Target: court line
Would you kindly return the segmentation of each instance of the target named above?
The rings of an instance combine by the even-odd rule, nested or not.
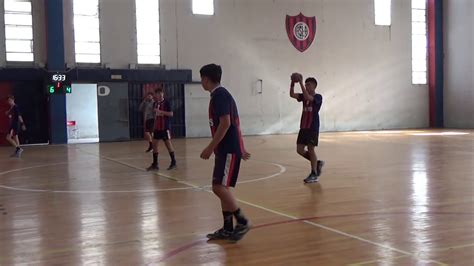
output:
[[[444,266],[447,265],[439,261],[431,260],[426,260],[417,256],[417,254],[414,254],[407,251],[392,247],[388,245],[381,244],[364,238],[354,235],[326,226],[310,221],[306,219],[301,221],[302,222],[328,231],[354,239],[373,245],[394,251],[408,256],[413,257],[423,262],[429,262]],[[274,210],[264,207],[260,205],[236,198],[237,201],[256,208],[285,217],[289,218],[293,220],[299,220],[300,218]],[[212,191],[199,187],[191,183],[183,181],[179,181],[179,182],[207,192],[212,193]],[[156,173],[159,175],[167,178],[171,177],[158,173]]]
[[[426,260],[417,256],[417,254],[414,254],[407,251],[392,247],[388,245],[381,244],[364,238],[354,235],[326,226],[310,221],[306,219],[301,221],[302,222],[328,231],[354,239],[373,245],[386,249],[388,249],[414,258],[423,262],[429,262],[444,266],[447,265],[439,261],[431,260]],[[285,217],[289,218],[293,220],[299,220],[300,218],[287,214],[274,210],[264,207],[260,205],[236,198],[237,201],[256,208]],[[199,187],[191,183],[183,181],[178,181],[182,183],[207,192],[212,193],[212,191]],[[169,178],[165,175],[158,173],[156,174],[158,175]]]
[[[361,262],[348,264],[348,266],[360,266],[375,263],[380,262],[385,260],[382,258],[380,259],[368,261],[365,261]],[[394,260],[397,260],[402,258],[406,258],[410,256],[408,255],[399,255],[401,256],[396,256],[390,259]]]
[[[387,249],[392,250],[405,255],[408,255],[417,259],[424,262],[431,262],[440,265],[446,265],[446,264],[433,260],[425,260],[419,257],[415,254],[403,250],[379,243],[354,235],[329,227],[316,223],[306,220],[302,222],[338,234],[367,243],[373,245]],[[236,198],[237,201],[253,207],[285,217],[295,220],[300,218],[293,216],[252,203]],[[181,184],[184,184],[196,189],[212,193],[212,191],[196,185],[165,174],[155,172],[154,174],[160,176],[173,180]],[[136,169],[143,171],[144,170],[140,168],[105,156],[99,156],[92,153],[94,155],[104,159]]]
[[[243,184],[248,183],[255,182],[268,179],[281,175],[288,170],[283,165],[271,162],[254,160],[257,161],[267,163],[276,166],[280,168],[280,172],[265,177],[249,180],[238,182],[236,184]],[[179,179],[175,177],[158,172],[149,172],[155,175],[163,177],[188,186],[191,187],[188,189],[200,189],[211,188],[213,185],[198,186]],[[79,149],[78,150],[88,154],[96,156],[96,157],[105,159],[131,168],[142,171],[146,171],[146,169],[142,168],[136,166],[107,156],[103,156]]]
[[[335,215],[319,216],[308,217],[302,218],[285,220],[281,221],[267,223],[255,226],[252,226],[252,231],[268,227],[300,222],[308,220],[344,217],[350,216],[369,215],[386,215],[407,214],[411,212],[384,213],[380,212],[365,213],[336,214]],[[205,243],[207,239],[199,239],[179,247],[168,252],[163,255],[159,261],[162,262],[167,260],[200,244]],[[451,213],[443,212],[434,212],[436,213],[429,212],[429,214],[442,214],[461,215],[466,214],[470,215],[474,215],[474,213],[459,213],[455,212]],[[374,260],[361,262],[348,265],[362,265],[371,263],[376,262],[383,259]],[[405,257],[410,257],[410,255],[401,255],[393,258],[397,259]],[[464,246],[470,246],[469,244]],[[434,250],[438,252],[438,249]]]
[[[158,192],[175,191],[190,190],[194,188],[186,184],[182,184],[187,186],[186,187],[176,188],[159,189],[149,190],[117,190],[113,191],[101,190],[86,190],[88,191],[80,190],[73,191],[57,190],[34,189],[20,188],[3,185],[0,185],[0,188],[16,191],[28,192],[43,193],[47,192],[51,193],[84,194],[90,194],[113,193],[147,193]],[[286,168],[280,164],[269,162],[264,161],[260,161],[276,166],[280,168],[279,172],[271,175],[255,179],[238,182],[238,184],[242,184],[260,181],[273,178],[277,176],[281,175],[286,172]],[[64,162],[62,163],[57,163],[47,164],[36,166],[15,169],[3,172],[0,172],[0,176],[10,173],[26,170],[57,165],[65,165],[69,163]],[[140,171],[145,171],[145,169],[137,167],[133,165],[116,160],[105,156],[97,156],[96,154],[85,151],[77,149],[85,153],[93,155],[97,157],[109,160]],[[179,183],[181,182],[179,180],[170,176],[165,177]],[[211,188],[211,185],[206,185],[201,188]]]
[[[470,244],[469,244],[454,246],[442,248],[434,249],[434,251],[445,251],[449,250],[460,249],[469,247],[473,247],[474,245],[474,243]]]
[[[191,189],[189,186],[181,188],[155,189],[157,190],[140,190],[118,191],[67,191],[55,190],[33,189],[28,189],[12,187],[4,185],[0,185],[0,188],[3,188],[9,190],[27,192],[38,192],[45,193],[43,192],[56,193],[82,194],[88,194],[111,193],[141,193],[139,192],[148,193],[153,192],[170,191],[187,190]],[[56,163],[46,164],[28,167],[14,169],[2,172],[0,172],[0,176],[16,172],[33,169],[58,165],[67,165],[69,162],[63,162],[61,163]],[[86,162],[90,162],[88,161],[83,161],[78,163]]]

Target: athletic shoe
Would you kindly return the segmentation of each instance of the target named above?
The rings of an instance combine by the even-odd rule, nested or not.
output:
[[[236,242],[242,239],[249,231],[251,226],[250,227],[250,222],[246,222],[248,223],[245,225],[241,224],[237,224],[234,229],[234,230],[230,239],[232,242]]]
[[[152,164],[147,168],[145,169],[148,171],[155,171],[159,170],[159,169],[158,165],[154,164]]]
[[[314,183],[319,181],[319,177],[316,174],[312,173],[308,176],[308,177],[304,179],[304,183]]]
[[[228,231],[223,228],[222,228],[212,233],[208,234],[207,237],[210,240],[230,240],[233,234],[232,232]]]

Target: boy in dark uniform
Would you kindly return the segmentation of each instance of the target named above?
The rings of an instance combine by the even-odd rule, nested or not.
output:
[[[18,135],[21,127],[22,130],[26,130],[26,127],[18,106],[15,104],[15,100],[14,96],[9,96],[7,100],[9,105],[10,105],[10,109],[6,113],[10,119],[10,127],[6,139],[11,145],[15,147],[15,152],[10,156],[20,158],[23,150],[20,146]]]
[[[206,160],[214,153],[215,155],[215,162],[213,174],[212,188],[215,195],[220,199],[221,203],[224,224],[222,228],[213,233],[207,235],[209,240],[223,240],[238,241],[250,230],[250,222],[244,215],[238,206],[237,202],[230,189],[231,187],[235,187],[239,172],[241,159],[248,160],[251,156],[245,150],[241,133],[239,117],[236,104],[232,96],[225,88],[220,85],[222,70],[220,66],[215,64],[210,64],[202,67],[200,71],[202,88],[211,93],[211,98],[209,108],[209,119],[212,136],[212,140],[208,146],[203,150],[200,157]],[[238,224],[234,228],[233,222],[234,216]]]
[[[174,149],[171,141],[170,126],[171,128],[170,119],[174,115],[169,102],[164,98],[164,92],[162,88],[160,88],[155,91],[156,93],[155,112],[156,118],[155,116],[153,139],[153,162],[150,167],[147,168],[148,171],[159,170],[158,159],[158,144],[159,140],[163,140],[166,146],[170,156],[171,160],[170,165],[167,170],[171,170],[176,168],[177,166]]]
[[[309,183],[318,182],[325,162],[318,159],[314,148],[318,146],[320,124],[319,113],[323,100],[322,95],[316,93],[315,91],[318,84],[316,79],[312,77],[306,78],[304,85],[302,75],[298,73],[294,73],[291,78],[290,91],[290,96],[299,102],[303,102],[303,110],[300,125],[300,129],[297,141],[297,153],[311,162],[311,171],[308,177],[304,179],[304,183]],[[299,83],[302,91],[302,93],[294,93],[294,87],[295,83]]]

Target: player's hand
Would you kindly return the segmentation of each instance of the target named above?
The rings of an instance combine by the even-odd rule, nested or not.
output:
[[[242,155],[242,159],[246,161],[250,159],[251,158],[251,154],[246,151],[244,151]]]
[[[200,156],[200,158],[205,159],[203,160],[208,160],[212,154],[213,153],[213,149],[208,146],[208,147],[205,148],[202,152]]]
[[[26,126],[24,125],[22,125],[21,128],[23,131],[26,131]]]

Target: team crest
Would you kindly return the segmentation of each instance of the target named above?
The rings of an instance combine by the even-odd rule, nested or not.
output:
[[[313,42],[315,37],[316,29],[316,17],[306,17],[301,13],[296,16],[292,16],[286,15],[286,28],[288,36],[291,42],[295,48],[301,52],[303,52],[309,48]]]

